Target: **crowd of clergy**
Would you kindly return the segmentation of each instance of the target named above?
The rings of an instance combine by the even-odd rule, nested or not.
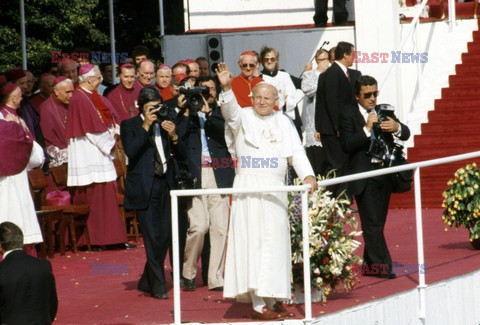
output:
[[[122,130],[128,129],[128,123],[121,122],[141,117],[144,122],[148,117],[138,103],[139,95],[155,99],[156,92],[161,95],[160,102],[169,104],[175,114],[184,115],[185,96],[178,91],[183,87],[208,86],[210,95],[205,96],[205,105],[210,107],[199,111],[195,126],[189,125],[182,135],[178,124],[176,134],[169,129],[172,143],[177,145],[177,134],[199,162],[197,171],[199,180],[198,188],[233,187],[234,166],[227,165],[233,172],[217,171],[225,165],[215,165],[224,158],[231,159],[223,118],[220,113],[219,93],[230,89],[230,80],[223,74],[223,90],[220,75],[229,69],[224,65],[211,67],[207,58],[183,59],[171,66],[153,60],[147,48],[139,45],[132,53],[128,61],[117,64],[113,78],[111,64],[96,65],[85,59],[77,60],[65,59],[38,77],[20,68],[13,68],[0,74],[0,161],[0,222],[11,221],[21,227],[30,254],[35,255],[35,244],[43,240],[28,189],[27,170],[40,167],[48,177],[50,167],[68,164],[68,186],[76,188],[74,202],[87,202],[90,206],[88,225],[91,245],[98,250],[113,248],[136,248],[128,240],[117,202],[117,175],[113,159],[119,159],[127,171],[131,156],[124,149]],[[238,63],[241,73],[231,78],[231,94],[241,108],[254,106],[252,92],[256,85],[266,83],[272,86],[278,99],[273,109],[283,112],[293,123],[295,132],[301,137],[315,175],[325,173],[327,166],[320,140],[314,125],[315,96],[318,76],[328,68],[334,57],[324,49],[320,49],[311,61],[307,63],[301,76],[297,78],[280,69],[280,53],[274,48],[264,46],[259,52],[250,49],[239,54]],[[202,258],[202,281],[211,290],[223,290],[230,198],[223,196],[218,201],[212,196],[186,205],[184,216],[186,221],[180,230],[182,269],[181,281],[186,290],[195,291],[197,261]],[[160,299],[168,298],[165,288],[157,292],[148,283],[138,288]],[[261,135],[272,143],[285,141],[277,131]],[[292,140],[291,147],[281,149],[284,155],[298,144]],[[274,91],[269,88],[259,87],[257,91]],[[222,157],[216,152],[224,147]],[[289,129],[283,120],[278,123]],[[235,289],[230,289],[230,295],[234,295]]]

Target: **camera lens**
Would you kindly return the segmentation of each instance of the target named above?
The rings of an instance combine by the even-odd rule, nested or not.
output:
[[[201,109],[203,106],[203,99],[201,95],[202,94],[192,94],[188,99],[188,104],[190,108],[196,111],[201,110]]]

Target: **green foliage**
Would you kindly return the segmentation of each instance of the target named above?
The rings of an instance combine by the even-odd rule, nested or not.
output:
[[[97,15],[98,0],[67,1],[63,0],[32,0],[25,2],[25,24],[27,39],[27,57],[28,69],[32,70],[37,73],[48,69],[51,62],[51,52],[58,50],[70,53],[78,46],[88,46],[100,50],[108,50],[109,39],[108,30],[108,24],[96,24],[103,19]],[[20,9],[18,0],[2,0],[2,7],[9,9],[0,11],[0,20],[6,25],[0,26],[0,71],[22,65],[20,23]]]
[[[70,54],[80,48],[86,52],[95,51],[110,52],[110,33],[108,0],[88,0],[75,1],[59,0],[25,0],[25,24],[27,40],[27,68],[37,74],[48,70],[51,65],[52,57],[52,51],[59,51]],[[161,59],[159,16],[158,0],[143,0],[138,2],[122,0],[113,0],[114,10],[116,45],[116,51],[131,54],[133,48],[138,45],[144,45],[150,48],[152,59]],[[0,73],[10,68],[22,65],[20,17],[19,0],[1,0],[0,20]],[[183,33],[183,1],[165,1],[164,5],[166,33]]]
[[[473,163],[457,170],[453,179],[449,180],[447,184],[449,186],[442,194],[444,199],[442,206],[445,209],[442,215],[442,219],[449,227],[456,226],[454,227],[464,226],[470,233],[470,241],[480,238],[480,170],[477,165]]]

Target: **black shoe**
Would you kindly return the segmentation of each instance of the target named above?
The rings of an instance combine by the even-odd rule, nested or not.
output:
[[[123,244],[124,246],[124,248],[129,249],[137,248],[137,245],[130,243],[127,242]]]
[[[92,246],[91,247],[91,251],[95,252],[99,252],[104,250],[105,248],[105,247],[94,245]],[[89,247],[85,246],[86,249],[84,250],[88,250],[88,248]]]
[[[119,244],[115,244],[109,245],[107,246],[109,250],[117,250],[128,249],[132,249],[137,247],[137,245],[126,242],[124,243]]]
[[[190,280],[185,278],[184,281],[185,286],[184,289],[186,291],[195,291],[196,287],[195,285],[195,281],[194,280]]]
[[[166,293],[158,293],[151,296],[154,298],[157,299],[168,299],[168,294]]]
[[[208,290],[210,291],[223,291],[223,286],[219,286],[221,287],[217,287],[210,289]]]
[[[393,279],[397,277],[397,275],[395,273],[391,272],[389,273],[363,273],[363,276],[368,276],[382,278],[389,279]]]

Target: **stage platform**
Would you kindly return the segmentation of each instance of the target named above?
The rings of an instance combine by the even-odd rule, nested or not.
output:
[[[173,289],[169,290],[169,300],[156,300],[135,289],[145,263],[144,247],[140,245],[137,249],[96,252],[81,252],[77,255],[69,252],[65,257],[57,255],[51,260],[55,274],[59,299],[59,308],[55,324],[158,324],[173,323]],[[326,305],[313,304],[313,324],[423,324],[418,319],[418,274],[411,272],[417,263],[415,209],[401,209],[389,211],[385,232],[393,261],[404,266],[403,270],[408,272],[390,280],[361,276],[359,284],[349,293],[342,292],[332,293]],[[438,324],[480,324],[480,310],[472,306],[480,304],[480,273],[476,272],[480,267],[480,252],[471,248],[466,230],[445,229],[441,217],[442,209],[423,209],[425,264],[421,269],[426,269],[427,297],[427,323]],[[201,279],[197,279],[197,291],[181,293],[182,322],[197,323],[221,323],[250,322],[250,306],[222,298],[222,293],[209,291],[201,283]],[[297,314],[297,319],[286,323],[302,323],[304,305],[293,305],[286,307]],[[166,268],[167,278],[172,289],[169,264]],[[363,249],[361,245],[357,254],[362,255]]]

